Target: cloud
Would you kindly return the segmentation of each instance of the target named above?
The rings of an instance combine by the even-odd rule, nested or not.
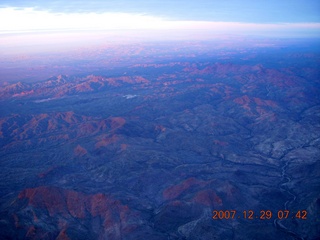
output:
[[[279,24],[228,22],[192,21],[173,21],[158,17],[148,15],[116,12],[110,13],[111,12],[98,13],[94,12],[82,13],[57,13],[40,10],[36,10],[32,8],[14,9],[16,8],[2,8],[0,11],[0,33],[11,32],[31,32],[59,30],[57,31],[70,30],[76,31],[81,30],[172,30],[184,30],[196,32],[205,31],[215,34],[239,34],[262,35],[274,36],[279,35],[286,35],[290,36],[302,34],[307,35],[320,36],[320,23],[283,23]]]
[[[155,17],[136,14],[122,13],[58,13],[36,10],[32,8],[17,9],[13,8],[4,8],[0,10],[0,32],[9,32],[49,30],[65,30],[69,29],[78,30],[94,30],[129,29],[141,29],[156,28],[161,24],[162,20]]]
[[[275,23],[284,22],[320,22],[320,13],[319,15],[320,4],[320,0],[273,0],[263,1],[241,0],[226,0],[222,1],[212,0],[153,0],[90,0],[90,1],[76,0],[1,0],[0,7],[14,7],[23,8],[32,7],[39,10],[45,10],[50,12],[71,13],[87,13],[94,12],[98,13],[111,12],[144,13],[151,16],[159,16],[177,20],[221,21],[244,22]]]

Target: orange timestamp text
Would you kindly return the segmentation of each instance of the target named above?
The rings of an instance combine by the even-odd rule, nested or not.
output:
[[[263,220],[278,219],[289,219],[287,218],[306,220],[307,218],[307,211],[305,210],[292,211],[286,210],[270,211],[272,210],[261,210],[257,212],[252,210],[245,210],[241,211],[231,210],[213,210],[212,213],[212,219],[216,220],[229,219],[246,219],[250,220],[257,219]]]

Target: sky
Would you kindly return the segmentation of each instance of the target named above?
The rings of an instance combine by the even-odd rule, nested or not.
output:
[[[50,1],[46,0],[0,0],[0,8],[12,7],[15,8],[32,8],[42,11],[48,11],[54,13],[103,13],[107,12],[112,13],[122,13],[143,14],[173,20],[204,21],[235,22],[266,23],[293,22],[320,22],[320,0],[134,0],[92,0],[88,1],[74,0],[54,0]]]
[[[115,0],[93,0],[89,1],[71,0],[55,0],[51,1],[45,0],[0,0],[0,33],[9,32],[38,31],[68,29],[80,30],[115,29],[196,29],[201,28],[216,29],[219,23],[222,28],[230,28],[232,33],[232,22],[237,30],[242,27],[244,31],[250,32],[255,27],[260,30],[266,28],[267,33],[272,27],[279,28],[283,31],[285,27],[289,28],[291,33],[295,28],[297,33],[302,32],[319,33],[320,17],[320,0],[210,0]]]
[[[104,31],[106,37],[115,41],[126,39],[191,39],[211,39],[218,35],[240,35],[278,37],[320,37],[320,0],[314,0],[134,0],[92,0],[88,1],[74,0],[0,0],[0,50],[13,49],[17,46],[23,45],[27,46],[36,45],[41,45],[40,42],[52,45],[61,41],[65,43],[74,44],[75,39],[86,39],[86,41],[93,41],[97,38],[96,34],[87,34],[81,38],[77,35],[70,36],[71,32],[91,32]],[[28,36],[20,38],[11,34],[27,34],[51,33],[62,32],[66,35],[42,35],[37,38]]]

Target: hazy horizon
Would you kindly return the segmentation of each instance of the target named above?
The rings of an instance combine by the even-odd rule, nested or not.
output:
[[[220,41],[218,46],[231,46],[272,45],[279,39],[286,41],[290,39],[320,39],[320,18],[317,9],[320,9],[320,2],[312,0],[304,1],[297,0],[269,1],[262,4],[258,2],[233,0],[221,2],[204,0],[198,1],[150,1],[140,0],[133,3],[127,0],[115,1],[102,1],[98,0],[87,2],[74,0],[66,2],[57,0],[48,2],[40,0],[34,1],[5,1],[0,2],[0,50],[2,58],[0,69],[2,73],[2,82],[11,79],[6,73],[13,75],[20,69],[42,66],[43,61],[48,66],[52,65],[60,59],[64,59],[84,51],[101,52],[108,45],[134,44],[151,42],[156,43],[172,41],[214,41]],[[82,53],[82,59],[92,58]]]
[[[98,0],[87,2],[73,0],[66,3],[62,1],[17,1],[1,1],[0,6],[0,34],[34,32],[32,33],[54,31],[58,32],[69,31],[108,31],[113,30],[122,31],[143,30],[147,35],[149,31],[187,31],[191,34],[201,30],[210,34],[228,34],[251,35],[274,37],[320,37],[320,3],[314,0],[302,1],[298,0],[270,1],[262,3],[247,0],[243,1],[231,0],[222,2],[205,0],[197,1],[150,1],[140,0],[133,3],[127,0],[105,2]]]

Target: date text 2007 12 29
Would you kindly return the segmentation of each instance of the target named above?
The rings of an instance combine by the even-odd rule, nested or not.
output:
[[[259,214],[257,214],[252,210],[245,210],[239,213],[235,210],[213,210],[212,213],[212,219],[216,220],[229,219],[247,219],[251,220],[256,219],[265,220],[269,220],[273,218],[282,219],[292,218],[306,220],[307,218],[307,211],[305,210],[300,210],[292,212],[288,210],[279,210],[275,212],[273,212],[270,210],[263,210],[259,211]]]

